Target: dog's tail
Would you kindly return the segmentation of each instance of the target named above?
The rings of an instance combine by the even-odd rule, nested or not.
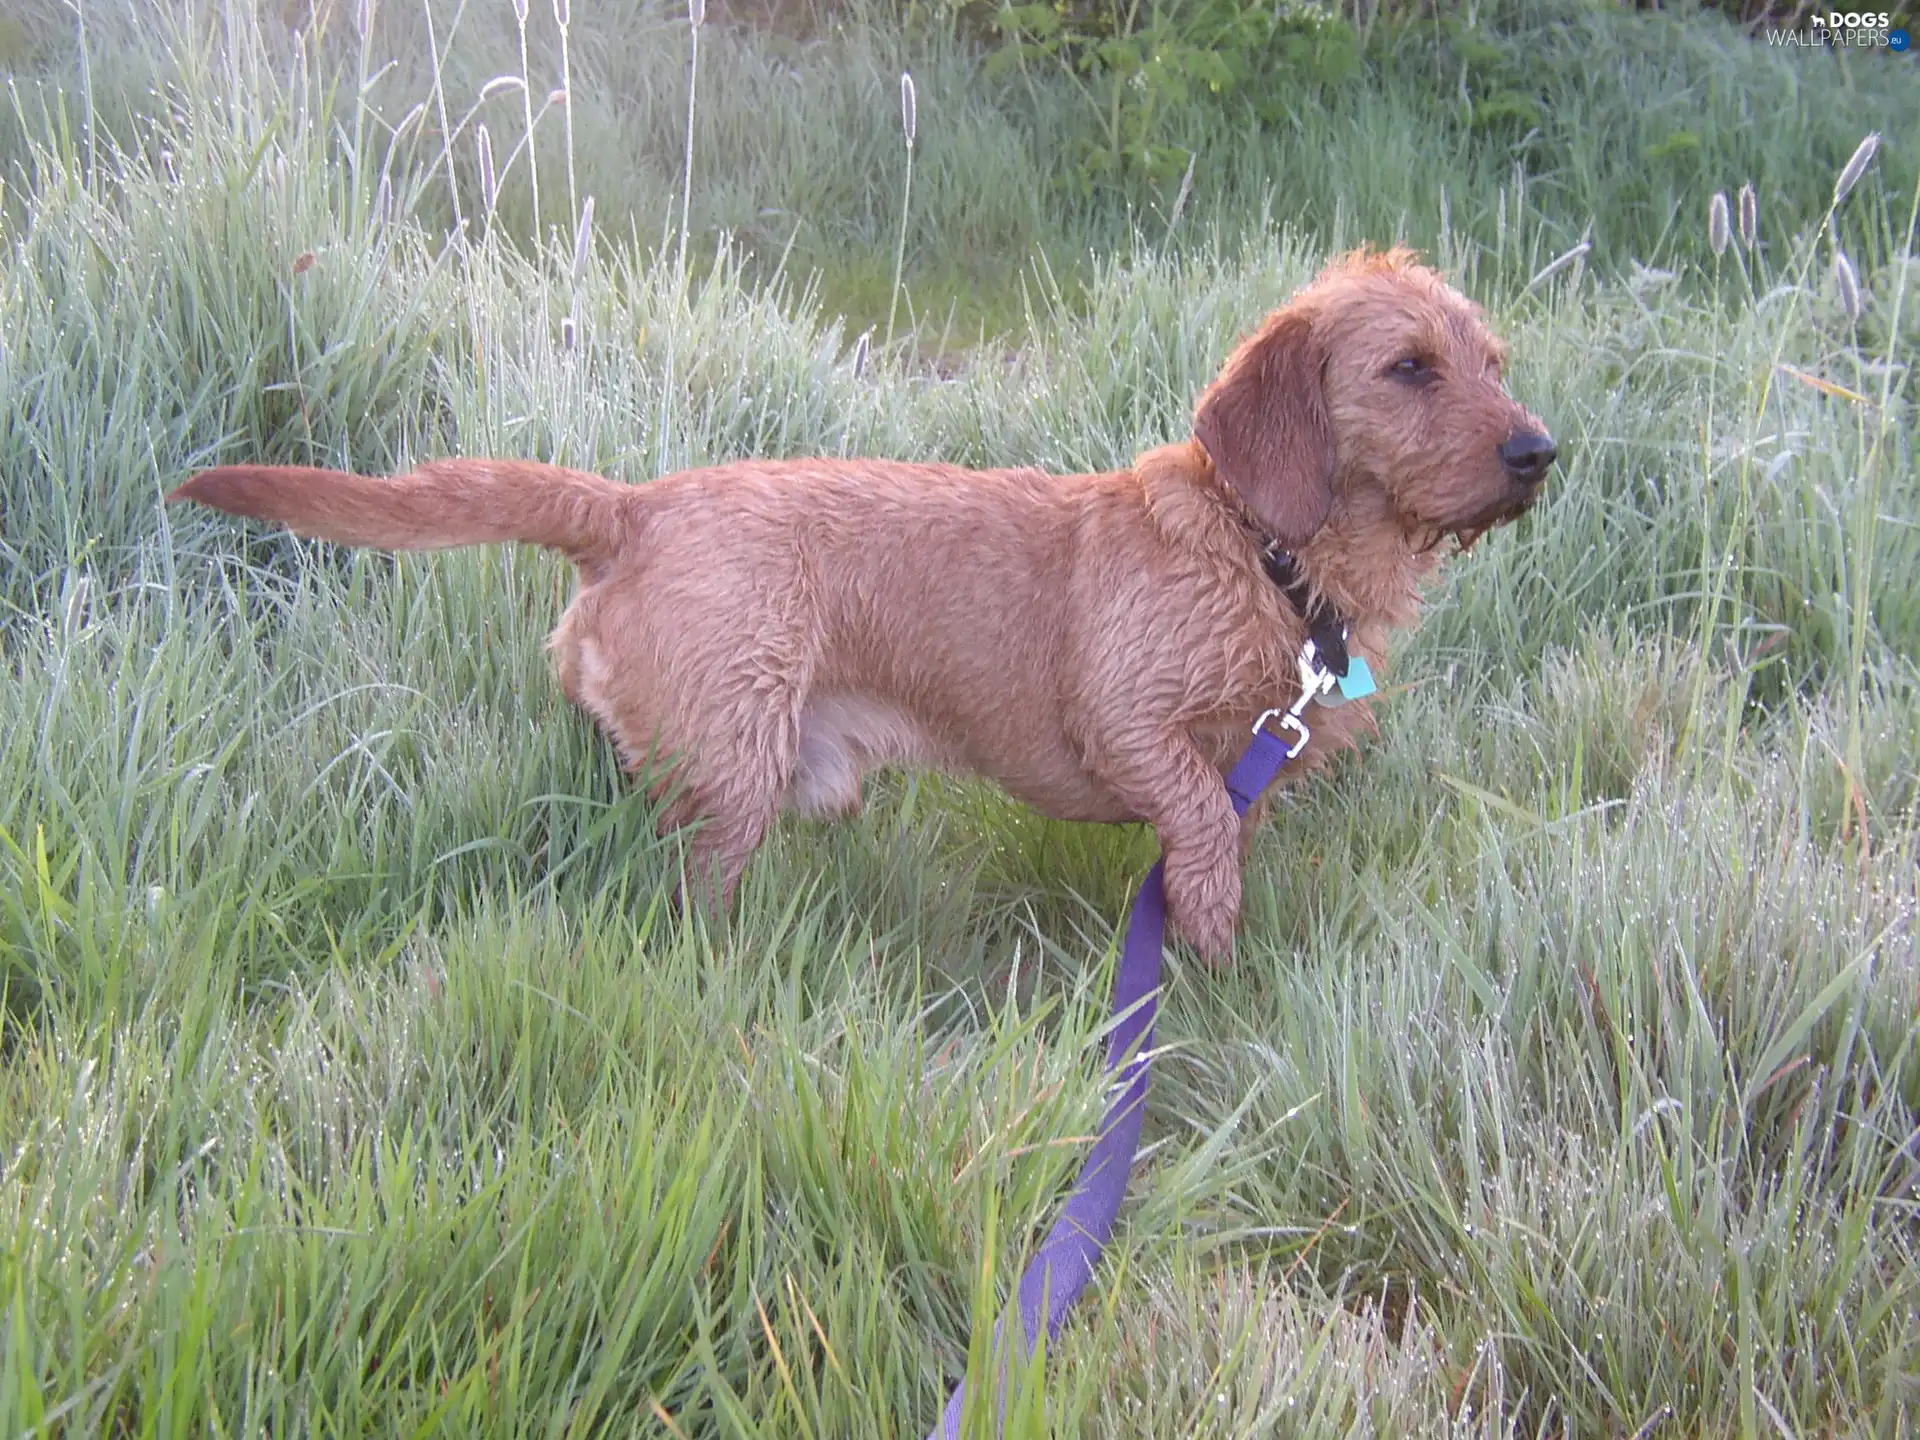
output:
[[[268,466],[226,466],[199,473],[166,496],[167,503],[191,500],[237,515],[277,522],[301,535],[359,546],[395,550],[436,549],[491,542],[521,541],[558,549],[583,568],[609,559],[620,544],[636,490],[600,476],[539,463],[513,460],[460,459],[429,462],[404,475],[381,480],[317,468]]]

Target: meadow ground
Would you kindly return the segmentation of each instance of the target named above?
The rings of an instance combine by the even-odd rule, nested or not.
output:
[[[1565,458],[1543,505],[1451,569],[1425,626],[1396,652],[1378,741],[1294,794],[1255,847],[1238,964],[1218,976],[1172,954],[1145,1156],[1108,1261],[1009,1435],[1907,1434],[1920,1403],[1920,965],[1914,932],[1920,811],[1920,494],[1914,452],[1918,85],[1911,61],[1771,54],[1711,19],[1634,16],[1571,0],[1488,5],[1485,30],[1382,48],[1363,84],[1310,85],[1279,122],[1177,119],[1196,158],[1190,182],[1058,192],[1088,119],[1049,77],[986,74],[954,34],[857,5],[827,34],[704,28],[687,186],[689,30],[678,9],[576,0],[564,46],[545,0],[530,9],[524,73],[511,0],[391,13],[336,5],[298,42],[279,7],[24,2],[0,22],[0,175],[0,1434],[919,1436],[978,1347],[1100,1114],[1099,1037],[1117,922],[1153,851],[1144,831],[1048,824],[982,786],[892,776],[853,826],[782,824],[717,932],[668,914],[677,856],[548,675],[541,645],[570,581],[546,554],[346,555],[158,504],[199,465],[254,457],[384,468],[433,452],[531,454],[632,479],[724,457],[828,452],[1106,468],[1176,434],[1231,341],[1343,244],[1405,236],[1435,249],[1513,342],[1512,387],[1554,426]],[[1534,63],[1554,94],[1526,134],[1451,109],[1458,88]],[[1752,181],[1758,233],[1709,245],[1707,195]],[[905,198],[896,75],[919,78],[915,189]],[[1835,175],[1872,130],[1886,138],[1837,204]],[[895,344],[883,343],[901,232],[905,280]]]

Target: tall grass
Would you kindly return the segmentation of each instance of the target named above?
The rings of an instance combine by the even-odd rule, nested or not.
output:
[[[1589,232],[1606,271],[1701,257],[1700,208],[1708,191],[1755,183],[1769,247],[1788,248],[1864,130],[1909,135],[1920,123],[1920,99],[1903,62],[1885,55],[1841,60],[1747,42],[1717,18],[1688,22],[1575,0],[1507,0],[1474,8],[1490,22],[1458,43],[1382,21],[1369,74],[1353,83],[1291,73],[1267,100],[1285,115],[1260,122],[1245,110],[1204,105],[1166,110],[1167,143],[1195,156],[1178,234],[1198,244],[1217,231],[1231,243],[1273,221],[1324,237],[1333,226],[1433,247],[1446,232],[1492,252],[1503,275],[1531,272]],[[1149,213],[1168,214],[1181,189],[1173,182],[1080,190],[1073,158],[1090,137],[1081,99],[1042,71],[986,69],[962,36],[939,24],[902,25],[903,6],[851,6],[856,22],[801,39],[742,26],[704,25],[692,141],[699,175],[688,232],[702,261],[721,238],[762,277],[782,264],[821,276],[825,297],[863,326],[885,322],[901,208],[894,85],[909,68],[933,125],[916,151],[908,282],[921,316],[954,315],[958,339],[1019,328],[1019,283],[1037,251],[1065,283],[1079,280],[1085,256],[1121,249]],[[398,127],[397,162],[411,176],[456,160],[472,211],[471,150],[441,144],[471,105],[497,136],[526,123],[527,96],[566,94],[536,115],[528,173],[567,177],[569,224],[588,193],[600,197],[601,226],[614,236],[664,237],[680,229],[690,86],[684,6],[659,0],[617,6],[531,7],[524,37],[510,3],[441,7],[431,46],[423,6],[388,2],[373,9],[366,48],[379,59],[361,87],[358,7],[334,0],[276,15],[263,40],[285,69],[296,31],[317,75],[365,91],[376,134]],[[183,13],[217,33],[216,7],[94,0],[87,7],[96,104],[87,124],[123,146],[137,138],[148,91],[201,85],[152,34]],[[81,61],[70,9],[52,0],[18,0],[27,39],[16,62],[21,114],[0,104],[0,170],[17,160],[56,84],[75,92]],[[542,232],[530,186],[504,185],[498,224],[523,240]],[[1536,97],[1532,122],[1474,116],[1473,101],[1520,92]],[[1897,145],[1887,156],[1891,192],[1903,194],[1917,172]],[[423,221],[449,224],[453,197],[436,184]],[[424,99],[436,123],[400,123]],[[489,83],[531,76],[531,88]]]
[[[1586,253],[1576,203],[1645,182],[1607,169],[1548,203],[1540,176],[1481,175],[1437,133],[1368,128],[1416,101],[1392,91],[1354,97],[1328,134],[1407,149],[1313,232],[1196,211],[1176,252],[1130,242],[1065,277],[1037,265],[1013,345],[861,370],[823,293],[725,246],[680,276],[670,208],[594,219],[585,195],[619,195],[602,128],[666,115],[650,86],[687,52],[646,59],[583,7],[569,16],[573,248],[515,243],[513,208],[564,166],[565,133],[528,109],[550,38],[470,7],[432,76],[358,50],[350,92],[262,25],[186,17],[139,61],[111,11],[88,10],[97,125],[40,128],[9,191],[0,303],[0,1422],[5,1433],[922,1435],[998,1308],[1102,1109],[1097,1057],[1115,928],[1152,837],[1044,821],[981,785],[890,778],[852,825],[779,827],[724,926],[674,919],[664,903],[680,858],[547,675],[541,644],[570,583],[557,560],[524,551],[352,556],[158,505],[198,465],[254,457],[385,469],[446,451],[536,455],[642,482],[673,466],[747,454],[866,453],[1072,468],[1112,466],[1175,434],[1234,339],[1338,246],[1392,232],[1390,186],[1444,187],[1458,228],[1435,235],[1514,345],[1513,388],[1552,423],[1567,459],[1538,511],[1452,566],[1425,625],[1398,648],[1367,755],[1299,788],[1255,845],[1238,964],[1216,975],[1173,955],[1146,1157],[1101,1286],[1051,1355],[1014,1435],[1904,1433],[1920,1368],[1915,915],[1920,735],[1913,163],[1900,130],[1839,201],[1832,182],[1864,132],[1817,119],[1856,103],[1813,79],[1769,135],[1710,141],[1717,173],[1637,267],[1599,215]],[[802,153],[788,126],[845,108],[850,154],[825,146],[823,194],[872,157],[877,252],[896,239],[895,31],[872,26],[835,43],[876,60],[869,87],[795,52],[794,104],[734,116],[728,87],[775,52],[709,28],[694,110],[693,236],[724,209],[729,153],[760,183]],[[967,81],[937,35],[914,75],[940,102],[913,193],[912,253],[948,259],[1093,222],[1054,215],[1019,235],[988,81]],[[494,225],[456,230],[447,180],[479,196],[467,44],[504,43],[523,140],[494,170]],[[1706,244],[1707,195],[1754,180],[1761,193],[1719,256]],[[145,65],[176,78],[134,128],[106,87]],[[986,229],[949,228],[967,183],[986,197]],[[1833,279],[1835,246],[1850,258],[1858,304]],[[1757,105],[1744,81],[1703,104]],[[610,120],[610,75],[637,97]]]

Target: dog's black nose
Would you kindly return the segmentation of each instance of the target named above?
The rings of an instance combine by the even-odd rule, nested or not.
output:
[[[1499,455],[1503,464],[1512,476],[1521,483],[1531,485],[1539,483],[1556,459],[1557,449],[1551,437],[1541,432],[1524,430],[1515,434],[1499,446]]]

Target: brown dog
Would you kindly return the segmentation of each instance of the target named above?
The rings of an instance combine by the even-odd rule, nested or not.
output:
[[[442,460],[387,481],[312,469],[240,466],[205,471],[168,496],[285,524],[300,534],[395,550],[526,540],[565,552],[582,584],[551,639],[563,690],[608,732],[630,770],[670,754],[673,769],[652,775],[665,829],[700,821],[689,851],[721,905],[783,804],[812,815],[856,812],[864,773],[894,763],[985,775],[1050,817],[1153,824],[1163,849],[1169,910],[1184,935],[1212,959],[1229,952],[1240,906],[1241,827],[1222,783],[1260,713],[1295,699],[1307,609],[1330,607],[1350,623],[1353,649],[1379,667],[1388,627],[1409,624],[1444,535],[1467,544],[1532,503],[1556,452],[1543,426],[1503,390],[1503,350],[1474,307],[1406,252],[1352,255],[1330,267],[1236,350],[1198,402],[1192,439],[1150,451],[1124,472],[1077,476],[861,460],[748,461],[680,473],[635,487],[534,462]],[[1370,716],[1362,703],[1315,712],[1308,763],[1348,743]],[[1278,546],[1292,553],[1278,575],[1262,562]]]

